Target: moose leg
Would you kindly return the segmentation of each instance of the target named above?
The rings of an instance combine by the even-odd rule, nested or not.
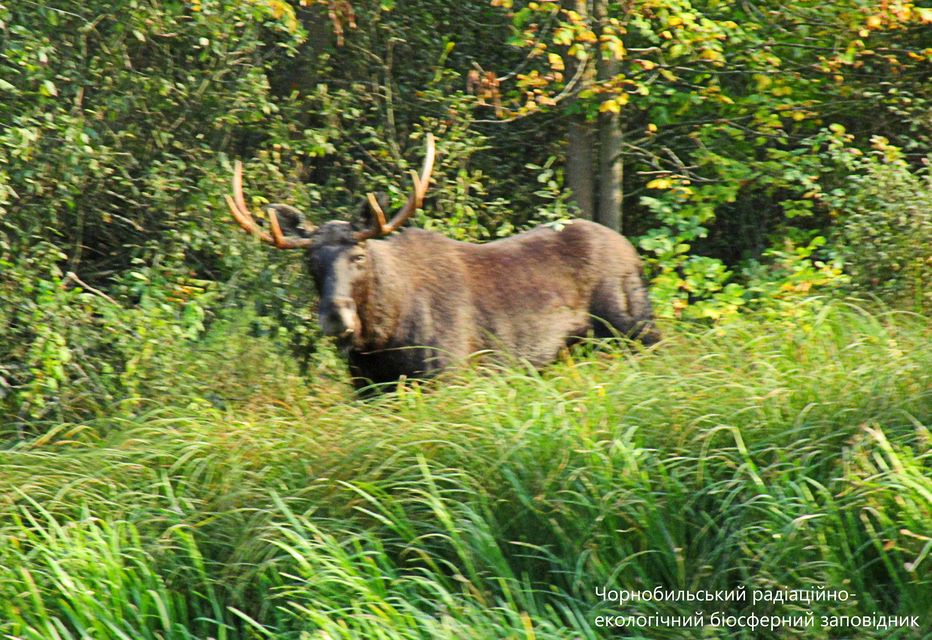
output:
[[[596,337],[604,338],[620,335],[639,340],[646,345],[654,344],[660,337],[652,321],[652,314],[646,286],[638,274],[625,274],[613,283],[605,282],[595,290],[590,308],[592,327]]]
[[[370,396],[389,389],[388,384],[397,382],[403,372],[392,356],[381,351],[363,352],[351,351],[348,355],[348,363],[353,385],[356,392],[365,397]]]
[[[391,385],[403,377],[414,379],[426,379],[434,376],[448,364],[448,359],[443,357],[443,352],[435,348],[425,347],[405,346],[367,352],[351,351],[348,355],[349,367],[354,388],[358,392],[363,390],[363,395],[370,395],[375,392],[393,389]]]

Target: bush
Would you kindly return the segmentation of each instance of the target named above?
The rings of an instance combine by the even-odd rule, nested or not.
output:
[[[275,108],[270,99],[266,74],[273,66],[263,54],[267,46],[291,49],[303,37],[292,13],[279,11],[271,2],[140,3],[135,0],[89,0],[69,11],[34,3],[0,5],[0,64],[2,68],[0,111],[0,315],[0,421],[9,423],[94,415],[107,400],[142,394],[151,375],[203,327],[206,277],[224,278],[244,264],[237,251],[224,251],[227,226],[211,223],[224,214],[216,205],[228,174],[227,153],[234,152],[241,138],[257,131],[274,131]]]
[[[872,154],[857,157],[849,163],[854,171],[846,177],[846,188],[834,190],[828,197],[836,209],[834,248],[842,259],[855,290],[877,296],[892,304],[910,307],[927,313],[932,307],[932,254],[929,249],[932,236],[932,166],[927,158],[920,170],[913,170],[903,159],[899,150],[889,145],[885,139],[875,137]]]

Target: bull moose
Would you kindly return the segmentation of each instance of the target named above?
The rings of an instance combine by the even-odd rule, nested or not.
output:
[[[319,295],[319,322],[323,333],[334,337],[346,353],[355,388],[394,381],[402,377],[428,377],[478,351],[502,352],[525,359],[538,368],[555,360],[562,348],[588,335],[603,337],[622,334],[649,344],[658,340],[639,257],[629,240],[615,232],[588,220],[575,220],[559,227],[545,225],[511,237],[483,244],[454,241],[434,232],[412,228],[382,240],[401,227],[423,203],[435,159],[434,138],[426,135],[426,154],[420,175],[412,171],[413,190],[404,206],[386,223],[385,202],[370,193],[363,207],[370,223],[361,229],[343,220],[311,227],[297,209],[283,204],[267,205],[269,232],[258,228],[242,196],[242,164],[235,163],[232,196],[225,196],[233,216],[244,230],[279,249],[305,249],[308,267]]]

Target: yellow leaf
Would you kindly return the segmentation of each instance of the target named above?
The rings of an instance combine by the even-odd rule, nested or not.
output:
[[[603,56],[604,59],[606,53],[616,60],[621,60],[625,57],[627,52],[622,41],[617,38],[611,38],[607,39],[603,38],[602,46]]]
[[[603,113],[608,112],[619,113],[621,105],[617,101],[613,99],[609,99],[604,101],[600,104],[599,111]]]
[[[658,128],[656,124],[650,122],[647,126],[647,130],[652,133],[653,133],[657,132]]]
[[[552,69],[557,71],[561,71],[565,69],[564,63],[562,57],[555,53],[548,53],[548,61]]]
[[[668,21],[668,25],[674,27],[679,26],[683,24],[683,19],[679,15],[675,15],[670,17]]]
[[[573,42],[573,37],[572,30],[567,27],[560,27],[554,31],[553,42],[558,45],[571,45]]]
[[[669,189],[673,184],[671,180],[667,178],[658,178],[652,180],[647,183],[646,187],[650,189],[656,189],[660,190],[665,189]]]

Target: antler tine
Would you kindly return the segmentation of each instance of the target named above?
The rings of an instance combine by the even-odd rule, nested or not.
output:
[[[420,184],[415,180],[415,190],[409,198],[404,206],[392,219],[388,224],[386,233],[391,233],[402,225],[421,205],[428,186],[433,167],[435,155],[434,136],[429,132],[426,137],[427,148],[424,161],[419,179]]]
[[[304,248],[310,246],[314,241],[309,238],[294,239],[285,237],[281,230],[277,215],[273,208],[267,208],[268,213],[273,243],[278,249],[291,249]]]
[[[376,218],[375,222],[373,226],[378,228],[380,233],[383,233],[386,226],[386,220],[384,212],[381,207],[375,194],[370,191],[367,195],[368,202]]]
[[[414,190],[403,207],[396,213],[388,223],[384,223],[384,214],[376,202],[373,208],[376,220],[371,229],[358,232],[355,237],[358,241],[390,234],[404,224],[416,210],[422,206],[424,197],[428,188],[435,158],[435,143],[433,133],[428,133],[426,137],[427,148],[420,176],[413,172]],[[375,199],[370,193],[369,200],[371,207]]]
[[[423,203],[423,199],[426,192],[426,188],[422,187],[422,183],[416,171],[412,170],[409,173],[413,183],[414,188],[414,192],[417,196],[417,201],[415,204],[415,208],[420,208]]]
[[[225,199],[235,220],[248,233],[258,237],[263,241],[271,244],[275,244],[270,235],[258,229],[251,214],[246,206],[242,191],[242,164],[238,159],[234,164],[233,187],[233,198],[225,194]]]
[[[304,248],[311,244],[312,240],[307,238],[293,239],[285,237],[282,231],[276,214],[273,209],[268,210],[270,224],[272,235],[259,229],[246,204],[242,189],[242,163],[238,159],[234,164],[233,187],[233,196],[225,195],[225,199],[235,220],[246,232],[257,237],[261,240],[280,249]]]

